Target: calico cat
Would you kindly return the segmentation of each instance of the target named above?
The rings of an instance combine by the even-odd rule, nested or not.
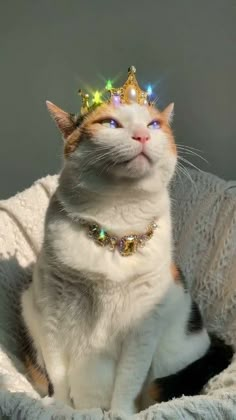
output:
[[[173,376],[167,377],[183,370],[207,354],[211,345],[211,340],[201,321],[200,315],[190,296],[172,259],[172,236],[170,202],[168,186],[176,168],[177,152],[173,134],[170,127],[173,111],[173,103],[161,112],[152,105],[124,104],[117,106],[110,104],[102,104],[81,118],[63,111],[48,101],[47,106],[64,137],[64,165],[61,172],[57,189],[50,201],[45,220],[44,238],[41,251],[35,266],[32,282],[22,296],[22,314],[27,333],[31,340],[34,353],[27,354],[27,365],[30,377],[38,378],[54,392],[54,398],[80,409],[99,407],[106,410],[120,410],[130,414],[137,412],[136,401],[139,395],[140,409],[158,400],[159,380],[152,385],[153,394],[149,392],[150,386],[156,378],[166,377],[166,382],[160,383],[164,399],[164,389],[169,389],[170,398],[174,395]],[[119,242],[115,242],[115,238],[124,238]]]

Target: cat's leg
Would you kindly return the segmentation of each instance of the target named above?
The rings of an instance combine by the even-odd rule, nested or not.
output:
[[[195,361],[203,357],[207,352],[210,346],[210,339],[208,334],[202,323],[201,315],[196,305],[193,304],[190,296],[187,292],[183,292],[182,297],[179,289],[179,296],[166,318],[166,324],[154,355],[152,365],[149,373],[149,377],[143,393],[144,408],[151,404],[149,397],[152,396],[152,403],[162,400],[161,394],[165,390],[160,388],[164,383],[160,380],[160,387],[158,390],[158,378],[167,377],[180,371]],[[179,392],[181,393],[180,389],[176,390],[172,389],[172,396],[176,396]],[[155,386],[149,386],[155,380]],[[178,383],[182,386],[184,383]],[[191,378],[193,382],[195,378]],[[150,396],[150,388],[152,394]]]
[[[210,338],[203,324],[197,320],[198,325],[194,329],[189,328],[190,320],[192,318],[191,309],[191,297],[186,295],[185,301],[177,309],[175,314],[173,313],[167,324],[154,357],[154,371],[157,376],[162,376],[176,372],[195,360],[203,356],[210,346]]]
[[[140,394],[145,380],[147,376],[157,344],[159,327],[157,319],[156,312],[153,312],[150,317],[138,325],[135,331],[129,333],[123,343],[120,360],[118,364],[111,405],[111,411],[122,411],[128,414],[133,414],[137,412],[136,401]]]
[[[46,369],[48,375],[52,384],[53,388],[53,395],[54,399],[65,403],[66,404],[71,405],[69,393],[68,374],[68,362],[66,357],[64,353],[60,349],[59,343],[52,337],[48,336],[41,340],[42,346],[42,354]]]
[[[156,402],[160,402],[167,401],[173,398],[177,398],[183,395],[188,396],[193,396],[199,394],[210,379],[219,374],[222,370],[226,369],[231,362],[233,355],[233,347],[227,344],[222,340],[215,337],[211,337],[211,344],[207,352],[200,358],[186,366],[185,368],[171,375],[156,379],[151,386],[151,394]]]
[[[69,393],[69,389],[67,381],[67,360],[61,349],[58,341],[56,338],[55,333],[51,334],[46,334],[43,327],[42,316],[38,309],[33,297],[32,285],[22,294],[22,313],[25,324],[29,331],[29,334],[33,339],[34,346],[37,353],[40,357],[43,367],[45,367],[50,380],[53,386],[54,394],[53,393],[54,398],[70,405]]]
[[[105,351],[103,352],[94,352],[90,354],[87,351],[87,354],[75,359],[71,360],[70,364],[69,373],[70,388],[71,390],[70,394],[74,407],[78,409],[91,409],[97,407],[99,407],[104,410],[109,410],[111,404],[112,392],[114,384],[116,362],[114,356]]]

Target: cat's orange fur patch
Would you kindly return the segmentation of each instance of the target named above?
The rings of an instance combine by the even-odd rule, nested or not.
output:
[[[92,134],[93,132],[97,130],[97,127],[94,123],[100,119],[109,117],[110,115],[112,118],[111,108],[112,110],[112,105],[107,104],[103,104],[99,106],[95,109],[95,110],[87,114],[79,127],[75,129],[73,133],[68,137],[65,143],[64,150],[64,152],[65,156],[69,156],[70,154],[74,152],[78,145],[80,140],[81,134],[84,133]]]
[[[172,263],[171,266],[171,271],[173,278],[176,283],[180,283],[181,282],[180,273],[178,268],[175,263]]]
[[[151,118],[155,119],[156,118],[160,123],[161,128],[167,135],[169,141],[170,149],[176,156],[177,154],[177,149],[174,137],[170,126],[168,121],[168,117],[165,114],[165,110],[162,112],[153,106],[150,106],[149,109],[149,113],[150,111]]]
[[[65,143],[64,150],[64,155],[67,157],[76,150],[77,147],[80,139],[81,133],[81,128],[79,127],[80,128],[76,128],[73,132],[67,139]]]
[[[167,134],[169,142],[171,152],[175,155],[177,155],[177,148],[174,137],[172,133],[172,131],[169,125],[165,123],[162,127],[162,130]]]
[[[142,407],[142,393],[140,392],[135,399],[135,401],[134,401],[137,412],[140,412]]]
[[[79,127],[78,127],[67,137],[64,148],[64,155],[67,157],[76,150],[80,140],[82,134],[87,133],[89,138],[89,135],[93,135],[99,128],[95,121],[101,120],[99,119],[113,118],[113,112],[112,114],[113,105],[104,103],[91,112],[87,114]],[[168,138],[171,152],[177,155],[177,149],[172,131],[166,117],[165,112],[161,112],[153,106],[149,106],[148,108],[151,118],[156,118],[160,122],[161,128],[166,134]]]
[[[148,394],[149,396],[152,400],[157,402],[161,402],[161,389],[156,383],[152,383],[149,387],[148,390]]]
[[[49,386],[49,381],[45,372],[43,372],[40,368],[35,365],[28,355],[27,355],[25,359],[25,366],[27,371],[27,375],[35,388],[42,394],[47,395]]]

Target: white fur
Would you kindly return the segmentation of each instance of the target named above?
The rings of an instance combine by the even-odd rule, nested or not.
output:
[[[184,291],[182,285],[174,283],[170,268],[172,257],[172,249],[170,203],[167,187],[175,168],[176,158],[171,151],[168,139],[162,130],[151,132],[151,139],[145,147],[145,151],[152,159],[152,166],[146,161],[132,162],[122,168],[118,167],[111,174],[121,180],[113,189],[109,184],[109,178],[103,184],[96,180],[96,188],[103,199],[94,198],[84,204],[71,205],[61,193],[61,200],[70,215],[66,222],[56,218],[48,227],[47,235],[54,253],[60,261],[74,269],[97,272],[121,286],[109,302],[104,301],[110,312],[103,314],[97,323],[92,335],[86,338],[82,337],[79,319],[69,328],[59,331],[54,334],[48,334],[49,328],[54,321],[49,316],[49,309],[40,298],[41,279],[40,262],[44,258],[43,251],[36,267],[32,284],[22,298],[23,315],[38,351],[42,356],[53,384],[56,398],[69,403],[71,397],[76,408],[91,408],[99,406],[106,409],[123,410],[128,414],[135,413],[135,399],[141,390],[150,368],[149,379],[175,372],[204,353],[210,342],[205,332],[192,340],[184,332],[190,309],[190,298]],[[156,218],[158,226],[152,239],[133,256],[125,257],[121,256],[118,251],[111,252],[106,248],[99,247],[86,234],[84,228],[74,221],[78,217],[94,220],[118,236],[134,232],[144,233],[149,222]],[[131,139],[133,130],[150,122],[150,116],[146,107],[133,105],[117,108],[115,115],[122,123],[124,128],[116,131],[102,127],[92,142],[109,145],[115,154],[119,145],[120,155],[131,157],[138,153],[141,145]],[[66,165],[65,170],[71,171],[77,159],[83,159],[86,155],[86,141],[74,152],[74,156]],[[75,187],[91,190],[95,184],[77,179],[75,173]],[[137,177],[137,182],[132,188],[121,179],[124,174],[128,177]]]

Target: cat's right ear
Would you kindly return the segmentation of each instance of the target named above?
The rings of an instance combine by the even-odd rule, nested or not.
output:
[[[173,120],[174,114],[174,103],[170,103],[164,110],[164,111],[161,112],[170,126]]]
[[[64,111],[51,102],[46,100],[46,104],[49,112],[62,134],[64,139],[66,140],[71,133],[75,130],[76,126],[75,120],[72,114],[70,114]]]

